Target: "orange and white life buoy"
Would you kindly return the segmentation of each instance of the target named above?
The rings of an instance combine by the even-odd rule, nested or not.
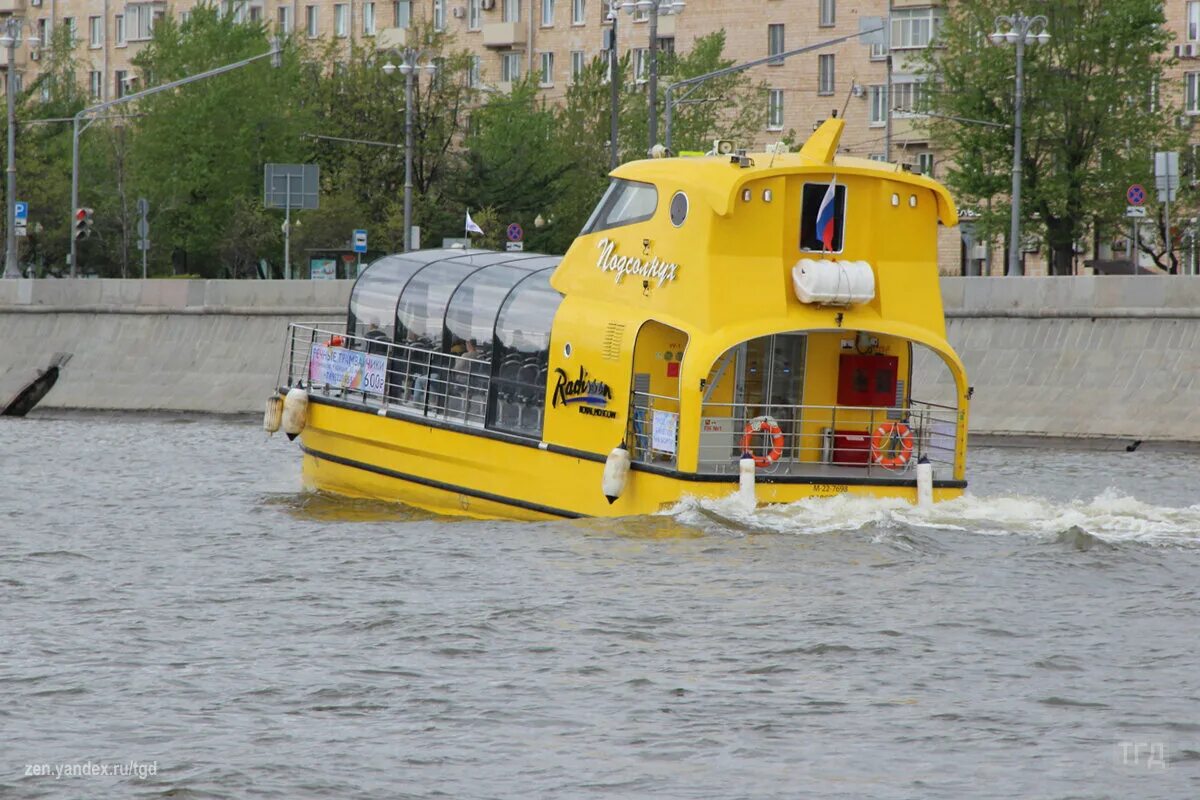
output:
[[[758,416],[749,421],[745,428],[741,443],[741,448],[744,453],[748,453],[757,467],[765,467],[774,463],[781,457],[784,446],[784,438],[779,425],[771,416]],[[765,455],[758,455],[750,448],[754,434],[764,432],[770,436],[771,447]]]
[[[330,337],[327,344],[332,347],[345,347],[345,338],[341,335],[335,334]]]
[[[871,442],[871,455],[874,462],[888,469],[892,469],[906,466],[911,459],[913,447],[913,436],[909,427],[902,422],[885,422],[874,431]]]

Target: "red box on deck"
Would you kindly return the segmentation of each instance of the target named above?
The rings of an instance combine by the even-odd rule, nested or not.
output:
[[[848,466],[866,466],[870,464],[871,442],[871,433],[860,431],[837,430],[827,432],[827,436],[833,440],[828,444],[829,462],[835,465]]]

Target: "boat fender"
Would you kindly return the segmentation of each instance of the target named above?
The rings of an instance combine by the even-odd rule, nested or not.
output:
[[[266,399],[266,403],[263,422],[263,429],[270,435],[279,430],[281,425],[283,408],[284,403],[283,398],[277,392]]]
[[[630,455],[625,443],[621,442],[618,446],[613,449],[608,456],[604,468],[602,480],[602,490],[610,506],[617,500],[625,488],[630,468]]]
[[[746,451],[739,461],[739,497],[751,510],[757,507],[755,487],[756,477],[756,463],[751,453]]]
[[[917,479],[917,507],[927,508],[933,505],[933,477],[932,466],[926,456],[921,456],[918,461],[916,473]]]
[[[289,440],[294,440],[305,427],[308,398],[305,390],[298,386],[292,388],[287,394],[284,401],[282,419],[282,427]]]

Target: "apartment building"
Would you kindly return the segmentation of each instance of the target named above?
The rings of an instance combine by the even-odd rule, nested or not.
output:
[[[924,87],[916,65],[940,27],[947,0],[690,0],[679,13],[657,16],[658,49],[687,51],[696,39],[719,29],[726,30],[726,56],[738,64],[841,38],[845,41],[757,67],[749,74],[768,86],[766,125],[749,147],[761,147],[794,130],[799,140],[835,111],[848,122],[843,149],[851,155],[899,162],[914,170],[940,177],[944,155],[933,150],[917,121]],[[261,20],[281,32],[387,50],[405,46],[414,21],[422,19],[454,35],[455,45],[472,50],[477,61],[471,79],[500,90],[531,73],[549,98],[559,98],[588,62],[610,55],[604,50],[615,6],[635,6],[627,0],[222,0],[219,4],[238,19]],[[25,37],[34,36],[42,45],[16,49],[14,77],[18,84],[35,77],[54,28],[72,28],[85,82],[95,100],[108,100],[140,87],[131,60],[151,36],[155,22],[166,14],[187,15],[197,2],[122,2],[118,0],[0,0],[0,15],[25,19]],[[1176,64],[1169,70],[1163,96],[1172,95],[1185,110],[1179,125],[1188,127],[1200,113],[1200,2],[1167,2],[1168,25],[1176,34]],[[631,54],[638,81],[648,76],[650,25],[649,10],[616,9],[617,52]],[[946,271],[957,271],[967,259],[991,263],[994,272],[1003,270],[1003,258],[991,258],[953,230],[943,236],[942,262]],[[864,19],[888,20],[891,49],[856,38]]]

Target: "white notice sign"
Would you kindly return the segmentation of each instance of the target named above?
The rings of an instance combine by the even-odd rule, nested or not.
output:
[[[651,448],[656,451],[674,454],[676,453],[676,440],[678,421],[678,413],[655,410],[652,416],[652,437]]]

